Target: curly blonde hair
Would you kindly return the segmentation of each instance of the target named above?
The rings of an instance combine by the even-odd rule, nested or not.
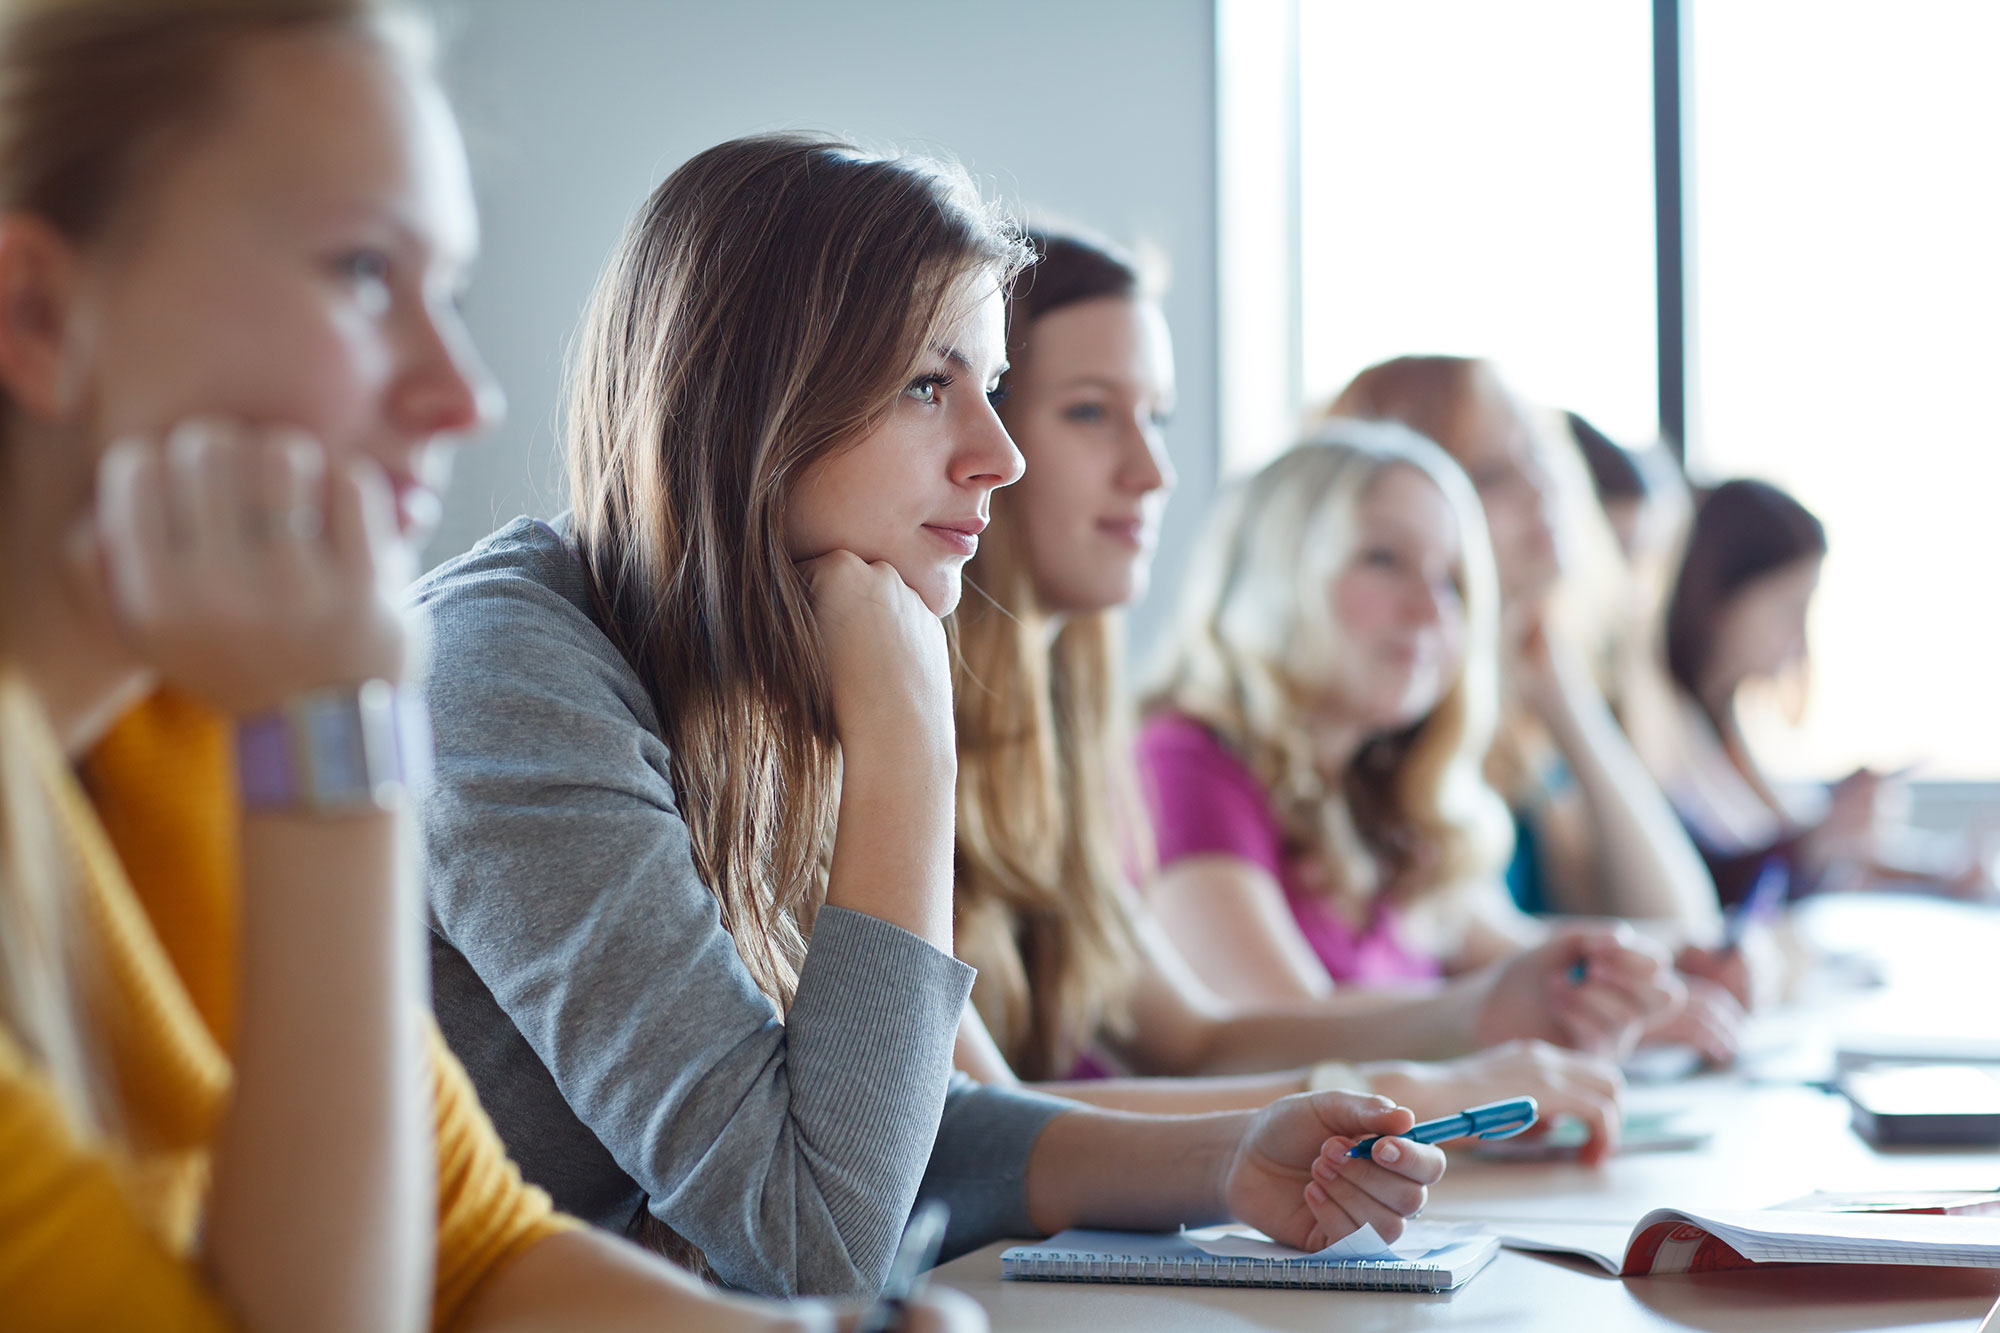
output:
[[[1462,470],[1433,443],[1402,425],[1335,420],[1277,459],[1225,498],[1203,533],[1159,672],[1144,701],[1147,711],[1173,711],[1204,724],[1244,761],[1270,798],[1290,856],[1309,865],[1323,892],[1350,906],[1369,894],[1342,872],[1341,840],[1355,835],[1382,870],[1374,892],[1402,908],[1493,873],[1512,845],[1507,809],[1480,775],[1497,708],[1497,586],[1481,506]],[[1301,717],[1316,704],[1307,652],[1340,647],[1330,619],[1324,585],[1348,554],[1356,507],[1379,478],[1396,467],[1415,469],[1437,486],[1458,520],[1467,642],[1458,676],[1432,711],[1403,730],[1370,738],[1340,775],[1324,775]]]

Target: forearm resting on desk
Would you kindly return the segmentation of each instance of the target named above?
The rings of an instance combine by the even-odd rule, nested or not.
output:
[[[461,1325],[469,1333],[526,1333],[530,1330],[590,1329],[595,1333],[653,1333],[666,1328],[691,1333],[830,1333],[835,1324],[829,1307],[813,1301],[783,1306],[727,1295],[707,1287],[691,1275],[630,1244],[603,1233],[580,1229],[551,1236],[527,1249],[487,1282]]]
[[[1047,1235],[1075,1226],[1164,1230],[1183,1223],[1218,1221],[1226,1215],[1222,1180],[1250,1118],[1244,1112],[1186,1116],[1158,1116],[1085,1109],[1060,1115],[1044,1129],[1028,1162],[1027,1207],[1037,1229]]]

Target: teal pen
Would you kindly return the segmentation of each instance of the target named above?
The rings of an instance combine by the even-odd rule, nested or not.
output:
[[[1418,1143],[1431,1144],[1461,1138],[1501,1139],[1518,1135],[1533,1125],[1538,1117],[1538,1104],[1533,1097],[1521,1097],[1473,1107],[1454,1115],[1419,1123],[1406,1132],[1392,1136]],[[1359,1140],[1347,1153],[1348,1157],[1372,1158],[1373,1146],[1382,1135]]]

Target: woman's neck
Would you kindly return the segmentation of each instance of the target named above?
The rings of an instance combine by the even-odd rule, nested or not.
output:
[[[18,422],[0,452],[4,519],[5,587],[9,649],[42,704],[58,737],[73,758],[88,749],[153,684],[153,675],[124,642],[113,617],[93,525],[86,522],[94,489],[94,469],[76,467],[82,444]]]
[[[1327,707],[1308,722],[1315,767],[1331,787],[1338,788],[1348,769],[1370,736],[1367,728],[1340,713],[1337,708]]]

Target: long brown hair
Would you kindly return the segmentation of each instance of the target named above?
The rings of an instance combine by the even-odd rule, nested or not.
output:
[[[337,34],[363,38],[416,65],[427,55],[422,26],[389,5],[362,0],[67,0],[18,1],[0,8],[0,210],[32,214],[78,245],[93,241],[141,205],[150,176],[170,164],[173,149],[201,130],[227,95],[229,65],[254,40],[298,34]],[[65,881],[70,871],[46,783],[60,752],[30,686],[0,651],[0,961],[0,1023],[44,1065],[66,1109],[80,1124],[104,1127],[116,1113],[93,1043],[88,949]],[[7,407],[0,448],[11,447],[12,411]]]
[[[1672,681],[1697,705],[1726,743],[1738,735],[1730,700],[1711,697],[1709,671],[1716,655],[1718,631],[1730,602],[1758,579],[1805,561],[1825,557],[1828,547],[1824,524],[1792,495],[1773,485],[1756,479],[1733,479],[1716,486],[1698,504],[1665,615],[1665,657]]]
[[[1135,958],[1122,887],[1147,839],[1131,776],[1117,612],[1071,616],[1050,643],[1048,618],[1037,605],[1017,488],[994,493],[991,525],[966,571],[969,593],[957,614],[960,648],[957,706],[956,938],[959,955],[978,969],[974,1003],[1015,1072],[1030,1081],[1062,1078],[1093,1034],[1125,1029]],[[1044,315],[1073,304],[1101,298],[1138,299],[1152,295],[1139,265],[1107,244],[1077,235],[1034,234],[1036,262],[1017,283],[1009,307],[1008,351],[1013,374],[1033,358],[1033,325]]]
[[[660,185],[632,221],[598,284],[574,352],[565,434],[571,504],[598,620],[646,685],[671,756],[671,775],[699,871],[720,902],[722,920],[757,982],[781,1009],[789,1005],[823,883],[837,800],[838,756],[827,676],[805,583],[787,553],[785,523],[794,491],[812,465],[868,431],[891,407],[940,331],[965,313],[953,308],[966,280],[985,273],[1004,286],[1027,259],[1024,245],[958,169],[921,159],[871,155],[829,137],[783,134],[736,139],[695,156]]]
[[[1245,762],[1269,796],[1290,854],[1312,868],[1327,896],[1351,906],[1364,896],[1342,876],[1341,833],[1349,828],[1382,870],[1374,892],[1405,908],[1497,870],[1510,844],[1508,815],[1479,772],[1496,713],[1498,595],[1482,508],[1462,470],[1432,442],[1393,422],[1332,421],[1227,495],[1204,531],[1148,709],[1172,710],[1203,723]],[[1322,666],[1329,612],[1324,579],[1345,561],[1355,508],[1380,476],[1398,467],[1419,471],[1443,493],[1458,522],[1463,564],[1461,593],[1466,617],[1464,660],[1457,678],[1431,712],[1404,729],[1369,739],[1340,775],[1321,773],[1311,737],[1298,721],[1318,704],[1307,675]]]

